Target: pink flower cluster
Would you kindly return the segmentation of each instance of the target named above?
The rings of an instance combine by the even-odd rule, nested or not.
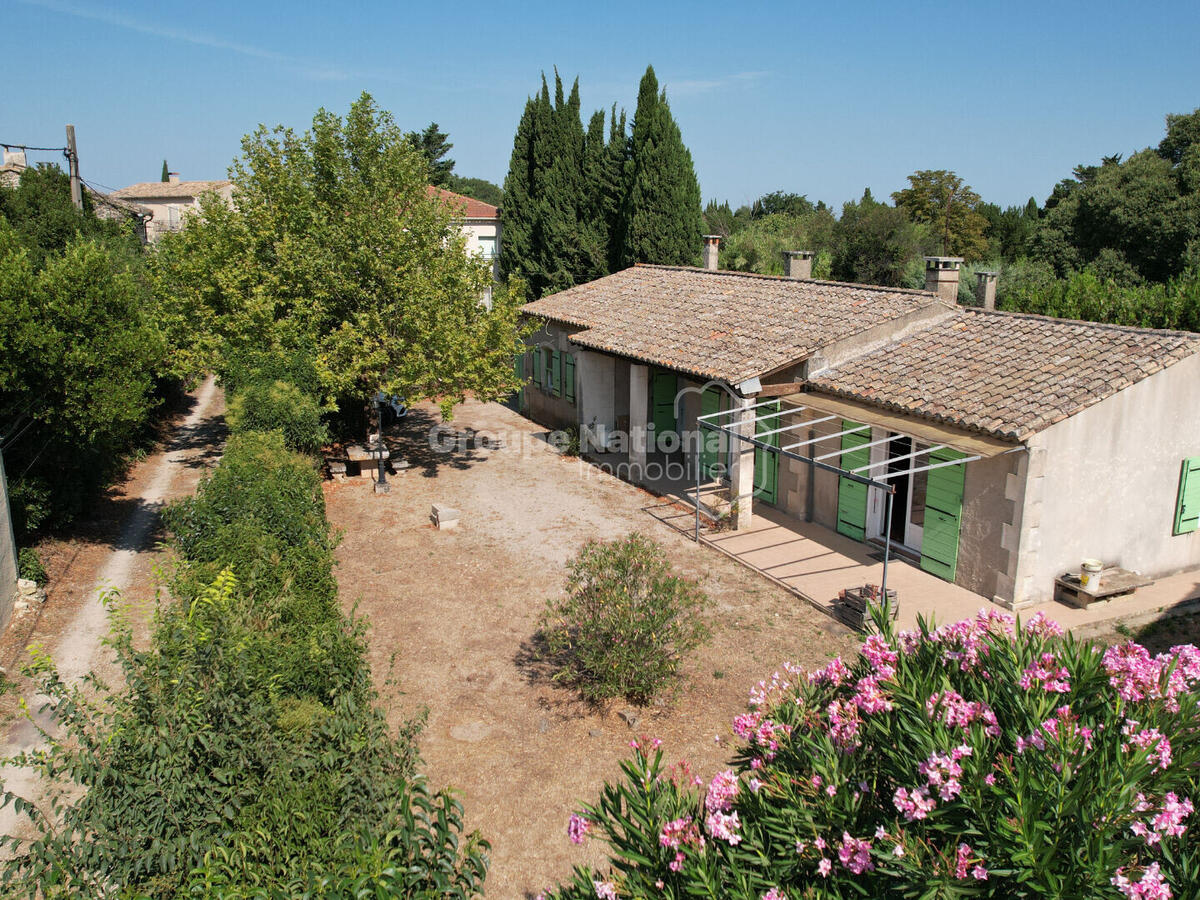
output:
[[[871,635],[860,648],[860,653],[869,663],[878,679],[887,680],[895,674],[895,665],[898,660],[898,655],[891,647],[885,639],[879,635]]]
[[[1147,845],[1153,845],[1160,842],[1163,837],[1178,837],[1183,835],[1189,827],[1182,823],[1194,810],[1192,802],[1187,798],[1180,799],[1174,792],[1168,792],[1165,796],[1162,808],[1147,821],[1138,820],[1131,827],[1132,832],[1143,839]],[[1134,808],[1135,812],[1146,812],[1154,809],[1143,794],[1139,793]]]
[[[968,875],[968,870],[973,860],[971,847],[965,843],[960,843],[956,851],[956,858],[955,879],[964,880]],[[980,859],[970,870],[970,875],[976,880],[988,880],[988,872]]]
[[[985,733],[990,737],[999,737],[1000,729],[995,714],[987,704],[976,701],[967,701],[959,694],[950,688],[943,692],[935,692],[926,700],[926,714],[931,719],[936,718],[940,708],[942,721],[949,727],[957,727],[966,731],[975,720],[985,723]]]
[[[839,656],[837,657],[822,669],[808,675],[808,681],[812,684],[827,684],[835,688],[840,686],[851,674],[849,669]]]
[[[920,774],[926,778],[929,791],[936,792],[943,801],[954,800],[962,791],[961,779],[963,771],[958,761],[972,755],[972,749],[964,744],[952,750],[950,754],[934,753],[918,767]]]
[[[779,735],[790,736],[792,729],[791,725],[777,723],[756,711],[739,715],[734,719],[733,726],[734,733],[742,740],[765,749],[764,757],[769,760],[774,758],[779,746]]]
[[[736,846],[743,838],[737,833],[740,828],[740,820],[736,811],[731,812],[734,798],[738,795],[739,789],[738,777],[733,771],[728,769],[716,774],[710,783],[705,800],[707,815],[705,823],[706,829],[711,836]]]
[[[1123,750],[1128,751],[1131,745],[1141,749],[1152,748],[1147,760],[1157,769],[1164,770],[1169,767],[1172,761],[1172,749],[1169,739],[1156,728],[1143,729],[1139,730],[1139,722],[1127,719],[1122,729],[1122,734],[1129,738],[1129,742],[1122,745]]]
[[[676,850],[675,858],[667,865],[671,870],[677,872],[681,869],[685,858],[682,848],[686,846],[694,846],[700,848],[705,847],[705,840],[691,816],[685,816],[666,823],[660,833],[659,842],[662,847]]]
[[[1200,680],[1200,651],[1194,645],[1179,645],[1171,648],[1169,652],[1152,657],[1144,647],[1132,642],[1114,646],[1105,651],[1103,664],[1110,677],[1110,684],[1124,700],[1134,702],[1149,698],[1166,698],[1168,710],[1178,710],[1177,696],[1194,688]],[[1164,673],[1168,673],[1165,688],[1162,684]]]
[[[857,682],[855,694],[851,697],[851,701],[865,714],[874,714],[882,712],[890,712],[893,708],[893,703],[879,688],[878,678],[874,676],[869,676],[861,679]]]
[[[780,889],[773,887],[761,896],[760,900],[787,900],[786,896]]]
[[[830,735],[835,744],[844,751],[851,752],[861,745],[861,740],[858,736],[861,720],[858,712],[858,708],[854,703],[849,701],[833,700],[828,706],[826,710],[830,725]]]
[[[784,675],[777,671],[769,679],[760,681],[751,689],[748,704],[752,708],[758,708],[769,707],[780,701],[792,684]],[[797,666],[791,663],[785,663],[782,667],[788,676],[795,678],[802,674],[802,670]]]
[[[593,881],[593,886],[598,900],[617,900],[618,897],[616,885],[609,881]]]
[[[1124,875],[1124,869],[1118,869],[1116,875],[1111,879],[1111,883],[1123,894],[1127,897],[1139,900],[1171,900],[1173,895],[1169,885],[1161,875],[1158,863],[1152,863],[1143,870],[1141,878],[1135,883]]]
[[[1057,742],[1073,752],[1090,751],[1093,745],[1094,729],[1079,725],[1078,719],[1071,710],[1069,704],[1057,708],[1055,716],[1041,723],[1038,730],[1026,737],[1018,737],[1016,741],[1017,754],[1022,754],[1032,747],[1042,752],[1046,749],[1046,741],[1044,735]],[[1079,745],[1073,745],[1073,738],[1078,738]]]
[[[1053,653],[1047,652],[1041,654],[1039,660],[1029,665],[1024,671],[1019,683],[1021,688],[1027,691],[1039,685],[1045,692],[1058,693],[1068,693],[1070,689],[1070,676],[1068,670],[1060,664]]]
[[[921,786],[911,792],[905,787],[898,788],[893,797],[893,801],[897,810],[904,815],[906,822],[923,819],[935,808],[936,803],[931,797],[928,788]]]
[[[577,814],[572,814],[569,819],[567,832],[571,843],[578,845],[583,843],[589,832],[592,825],[591,821],[584,817]]]
[[[870,856],[872,846],[870,841],[852,837],[849,833],[844,831],[838,851],[838,857],[844,867],[855,875],[874,869]]]

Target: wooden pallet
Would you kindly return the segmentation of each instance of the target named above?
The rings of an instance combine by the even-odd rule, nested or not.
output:
[[[1149,578],[1138,573],[1117,567],[1109,567],[1101,571],[1098,590],[1094,591],[1085,590],[1081,584],[1080,575],[1076,573],[1067,573],[1055,579],[1055,599],[1078,608],[1085,608],[1094,603],[1111,599],[1133,593],[1137,589],[1154,583],[1154,579]]]
[[[838,597],[833,603],[832,611],[835,618],[850,627],[861,631],[869,620],[868,609],[869,602],[877,604],[883,599],[877,585],[864,585],[845,589],[839,593]],[[886,591],[892,619],[896,619],[898,615],[898,603],[896,590],[890,588]]]

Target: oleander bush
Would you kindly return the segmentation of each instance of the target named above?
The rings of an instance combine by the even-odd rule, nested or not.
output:
[[[1200,880],[1200,847],[1192,809],[1200,776],[1199,651],[1190,644],[1153,657],[1135,642],[1111,647],[1075,640],[1040,615],[1023,624],[1008,616],[982,613],[974,620],[893,635],[882,618],[854,660],[837,659],[816,673],[788,665],[752,690],[748,711],[732,722],[741,744],[733,766],[704,782],[682,764],[667,768],[659,742],[637,742],[621,781],[606,785],[599,800],[572,818],[567,832],[576,843],[593,834],[610,844],[612,866],[606,873],[579,867],[572,882],[547,893],[555,898],[671,897],[769,900],[828,897],[911,898],[991,897],[1018,898],[1193,897]]]
[[[597,701],[620,697],[643,703],[675,682],[683,658],[705,640],[709,633],[702,616],[708,600],[696,582],[673,573],[663,550],[649,538],[635,533],[611,542],[589,541],[570,564],[564,596],[549,601],[542,620],[542,634],[557,680],[577,688],[585,699]]]
[[[375,702],[360,624],[342,614],[332,573],[334,544],[312,460],[288,451],[279,432],[249,432],[231,438],[224,458],[193,496],[169,507],[166,517],[180,561],[168,580],[174,600],[159,605],[149,648],[136,647],[130,622],[110,597],[114,634],[108,639],[122,673],[119,686],[106,687],[93,676],[85,687],[65,685],[46,655],[38,653],[31,671],[53,705],[60,727],[43,748],[7,762],[35,767],[55,789],[49,803],[36,807],[6,792],[2,797],[35,826],[33,840],[3,839],[10,859],[0,865],[0,889],[22,897],[229,898],[474,897],[482,892],[488,845],[475,834],[463,834],[462,807],[450,795],[430,790],[416,770],[420,717],[392,733]]]
[[[282,380],[252,382],[234,394],[228,406],[227,419],[232,431],[238,433],[249,431],[279,431],[283,436],[288,449],[304,453],[317,453],[328,440],[328,431],[322,420],[322,409],[313,395],[306,393],[295,385]]]

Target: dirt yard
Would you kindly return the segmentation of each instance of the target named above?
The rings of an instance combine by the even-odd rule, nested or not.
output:
[[[438,437],[452,452],[431,451],[429,431],[440,421],[432,408],[413,409],[396,432],[392,453],[412,463],[404,476],[391,476],[391,494],[375,496],[367,477],[327,484],[328,515],[344,533],[337,572],[344,604],[369,620],[370,661],[390,719],[397,723],[427,705],[430,719],[421,746],[431,784],[452,785],[460,792],[470,828],[479,828],[493,845],[487,895],[502,898],[533,897],[542,887],[568,877],[574,864],[603,861],[603,845],[576,848],[566,840],[566,819],[579,803],[594,801],[604,780],[616,778],[630,740],[642,734],[662,738],[669,760],[687,759],[706,777],[725,765],[733,750],[730,719],[743,710],[749,687],[788,660],[812,667],[858,646],[850,632],[718,552],[698,546],[655,516],[685,516],[665,501],[573,459],[561,457],[537,437],[545,430],[499,405],[470,402],[456,412],[452,434]],[[600,711],[581,705],[569,692],[548,682],[529,655],[544,601],[562,590],[566,562],[587,539],[617,537],[637,529],[663,544],[677,569],[700,580],[712,600],[713,641],[688,661],[686,682],[673,702],[639,709],[620,702]],[[462,510],[458,530],[436,531],[428,518],[435,501]],[[501,447],[477,447],[468,429],[502,440]],[[638,717],[632,728],[621,714]]]

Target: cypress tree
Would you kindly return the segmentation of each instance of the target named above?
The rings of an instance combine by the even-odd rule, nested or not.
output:
[[[527,265],[532,256],[533,220],[532,191],[535,100],[528,98],[516,132],[508,173],[504,181],[503,232],[499,257],[500,269],[504,276],[515,275],[529,281]]]
[[[169,175],[168,164],[166,159],[164,159],[162,164],[161,181],[165,183],[169,181]]]
[[[702,229],[701,196],[690,152],[684,146],[679,128],[670,112],[665,93],[660,91],[652,66],[648,66],[640,85],[630,145],[629,192],[624,213],[623,261],[627,265],[638,262],[678,265],[694,264],[699,255]]]
[[[583,173],[584,134],[580,116],[580,102],[577,78],[568,98],[564,101],[562,79],[555,70],[555,103],[549,115],[545,144],[545,164],[541,170],[541,184],[537,197],[540,238],[537,249],[540,260],[539,268],[544,274],[543,292],[551,292],[565,289],[577,284],[586,268],[583,262],[584,254],[581,244],[581,214],[585,205]]]

